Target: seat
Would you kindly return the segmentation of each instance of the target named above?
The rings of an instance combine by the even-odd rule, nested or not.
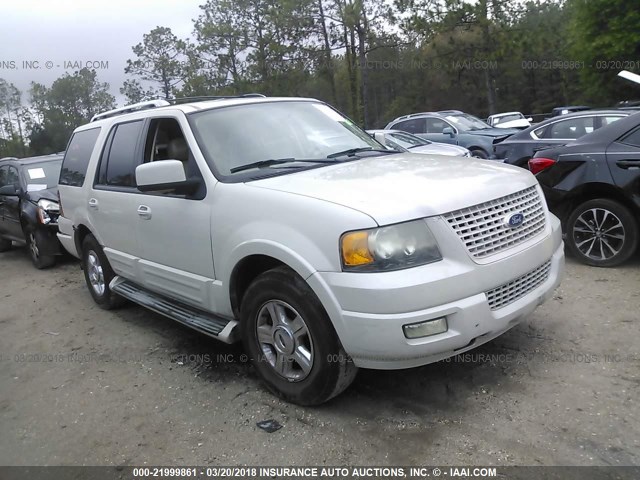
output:
[[[168,159],[174,159],[182,161],[184,163],[188,162],[189,156],[189,148],[184,138],[175,138],[169,142],[167,150]]]

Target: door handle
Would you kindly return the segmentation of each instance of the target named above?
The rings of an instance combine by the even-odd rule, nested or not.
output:
[[[88,203],[89,207],[94,209],[98,209],[98,200],[94,198],[91,198]]]
[[[142,205],[140,205],[137,210],[138,215],[143,218],[146,219],[150,219],[152,216],[151,210],[148,206]]]
[[[637,161],[631,160],[622,160],[616,162],[616,165],[623,169],[638,168],[640,168],[640,161],[636,160]]]

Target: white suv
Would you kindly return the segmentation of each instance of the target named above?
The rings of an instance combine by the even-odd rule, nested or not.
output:
[[[523,169],[475,159],[400,153],[387,150],[349,120],[324,103],[310,99],[247,97],[185,103],[149,102],[102,114],[74,132],[65,155],[60,180],[61,213],[59,238],[67,250],[81,259],[88,288],[96,303],[109,310],[126,298],[225,342],[240,340],[269,389],[289,401],[305,405],[322,403],[344,390],[352,381],[358,368],[399,369],[432,363],[476,347],[509,330],[550,296],[560,281],[564,263],[560,224],[547,208],[535,177]]]

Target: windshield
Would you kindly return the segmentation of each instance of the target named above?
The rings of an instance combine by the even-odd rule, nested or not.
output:
[[[317,102],[299,101],[280,101],[240,105],[209,110],[192,114],[193,129],[204,155],[219,174],[229,176],[242,170],[237,168],[258,162],[254,169],[262,168],[262,174],[272,174],[274,168],[312,168],[322,165],[340,162],[339,158],[331,159],[330,155],[354,149],[382,149],[381,145],[349,120],[328,106]],[[295,163],[295,160],[325,159],[329,161],[321,163]],[[264,162],[278,159],[287,159],[287,163]]]
[[[27,184],[27,191],[35,191],[47,189],[57,186],[61,168],[62,160],[53,161],[29,164],[24,166],[23,169],[25,180]]]
[[[467,114],[457,114],[453,115],[446,115],[445,118],[456,126],[459,130],[464,131],[469,131],[487,129],[492,127],[478,118],[474,116]]]
[[[422,139],[414,135],[407,133],[399,132],[396,132],[388,134],[394,142],[408,149],[413,147],[426,145],[430,143],[430,142]]]

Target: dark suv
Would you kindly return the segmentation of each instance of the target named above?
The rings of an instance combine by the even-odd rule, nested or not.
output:
[[[640,113],[619,120],[566,145],[538,151],[529,162],[529,169],[536,175],[543,189],[550,209],[562,220],[565,234],[565,244],[577,259],[589,265],[608,267],[619,265],[630,257],[637,250],[640,215]]]
[[[0,160],[0,253],[9,250],[14,242],[28,246],[30,255],[35,267],[40,269],[49,267],[55,264],[56,256],[62,252],[56,236],[59,211],[57,188],[62,159],[62,154],[21,159],[7,158]]]
[[[385,128],[386,130],[393,129],[409,132],[431,141],[458,145],[468,149],[473,157],[486,159],[494,158],[493,145],[512,134],[519,132],[519,129],[495,128],[476,117],[457,110],[448,110],[446,111],[418,113],[399,117],[389,123]]]

